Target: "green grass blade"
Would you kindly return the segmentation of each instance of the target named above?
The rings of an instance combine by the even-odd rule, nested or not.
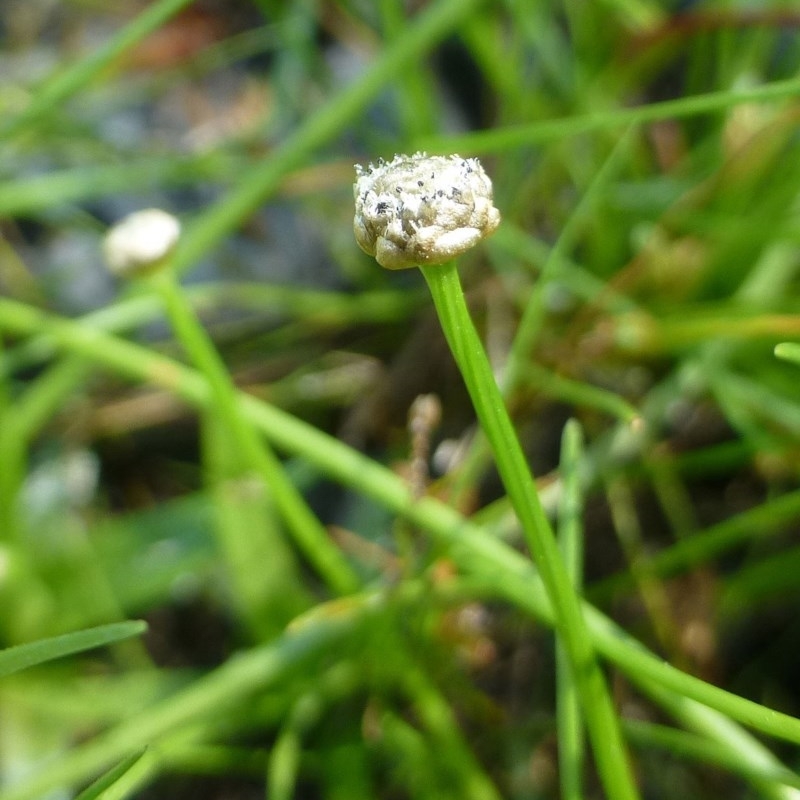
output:
[[[60,72],[48,83],[38,90],[30,105],[19,115],[10,119],[0,127],[0,139],[5,139],[18,133],[51,111],[59,104],[82,89],[93,80],[120,55],[157,29],[182,9],[190,4],[193,0],[157,0],[145,8],[137,17],[106,43],[71,67]]]
[[[675,543],[650,558],[647,564],[648,573],[655,577],[666,578],[703,564],[736,548],[776,534],[800,517],[800,491],[794,491],[767,501]],[[618,573],[594,584],[586,593],[593,602],[599,603],[610,598],[614,593],[632,585],[634,578],[628,573]]]
[[[436,152],[444,150],[476,154],[505,151],[510,149],[559,140],[593,131],[614,129],[668,119],[679,119],[718,112],[741,104],[765,102],[795,97],[800,91],[800,79],[793,78],[748,89],[738,88],[670,100],[638,107],[591,113],[584,115],[497,128],[455,136],[437,136],[425,137],[414,143],[417,148]]]
[[[112,788],[140,759],[145,751],[143,750],[122,760],[94,782],[77,796],[74,800],[96,800],[102,796],[104,792]]]
[[[269,489],[299,548],[329,586],[335,593],[344,594],[355,591],[359,584],[357,576],[292,482],[272,449],[241,411],[233,383],[222,359],[210,338],[201,325],[171,270],[166,267],[150,278],[165,305],[168,316],[179,340],[191,359],[207,380],[214,399],[215,410],[221,422],[226,426],[241,464],[245,465],[261,478],[265,487]],[[240,534],[249,541],[253,531],[243,529]]]
[[[0,650],[0,677],[49,661],[107,645],[143,634],[147,627],[143,621],[125,621],[96,627],[44,639]]]
[[[243,701],[259,688],[267,687],[289,676],[303,664],[342,643],[377,605],[374,595],[349,600],[344,611],[338,606],[323,606],[316,609],[317,617],[297,622],[292,630],[270,643],[238,656],[175,695],[145,710],[43,768],[28,781],[8,789],[3,795],[3,800],[36,800],[54,788],[73,785],[92,776],[112,763],[156,742],[160,738],[189,725],[212,717],[233,704]]]
[[[560,469],[562,492],[559,508],[558,537],[566,568],[574,586],[579,590],[582,582],[583,564],[583,528],[582,523],[583,501],[581,488],[580,469],[582,450],[582,432],[576,420],[569,420],[562,434]],[[556,711],[558,736],[559,771],[562,800],[579,800],[583,797],[582,782],[584,759],[584,743],[583,720],[577,686],[572,675],[567,654],[559,640],[556,651],[557,689]]]
[[[673,755],[710,764],[733,772],[758,786],[763,797],[787,799],[796,795],[789,790],[800,789],[800,776],[780,764],[766,765],[737,756],[724,747],[702,736],[688,733],[664,726],[639,720],[626,720],[623,725],[626,734],[632,743],[636,745],[663,749]]]

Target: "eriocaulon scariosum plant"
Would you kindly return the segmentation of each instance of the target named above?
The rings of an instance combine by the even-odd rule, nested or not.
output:
[[[609,798],[638,798],[616,716],[584,622],[579,599],[570,580],[536,490],[535,483],[467,308],[454,259],[497,229],[501,213],[494,207],[492,184],[477,158],[445,157],[417,153],[411,156],[397,155],[390,161],[356,167],[354,233],[359,246],[388,270],[419,266],[429,287],[443,331],[464,380],[480,423],[490,444],[499,473],[520,522],[556,616],[556,629],[573,670],[599,772]]]

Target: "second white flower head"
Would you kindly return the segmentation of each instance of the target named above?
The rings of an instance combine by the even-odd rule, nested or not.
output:
[[[114,225],[108,232],[104,241],[104,250],[107,263],[111,271],[122,277],[128,277],[150,271],[160,266],[172,252],[180,236],[180,223],[176,217],[160,209],[152,208],[132,213]]]

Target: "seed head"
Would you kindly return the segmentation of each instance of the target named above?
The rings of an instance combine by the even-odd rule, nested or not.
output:
[[[367,168],[356,165],[354,233],[359,246],[385,268],[398,269],[421,265],[441,264],[461,254],[495,231],[500,221],[500,214],[493,204],[492,183],[476,158],[465,159],[458,156],[431,156],[418,152],[411,156],[397,155],[389,162],[379,161],[377,165],[370,164]]]

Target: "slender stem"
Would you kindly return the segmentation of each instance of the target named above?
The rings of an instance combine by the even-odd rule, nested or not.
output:
[[[280,461],[265,440],[242,412],[234,385],[220,356],[195,314],[171,270],[164,267],[149,278],[162,298],[173,326],[180,341],[197,367],[207,378],[218,413],[228,426],[233,444],[238,450],[243,462],[255,471],[272,491],[276,503],[300,549],[334,592],[344,595],[358,588],[358,579],[348,563],[329,537],[325,528],[309,508],[295,486],[287,476]],[[251,531],[244,531],[243,535],[250,536]]]
[[[559,773],[562,800],[581,800],[585,742],[578,689],[570,668],[569,659],[562,642],[558,640],[556,652],[557,686],[557,714]],[[582,454],[582,434],[579,424],[574,420],[569,420],[562,435],[560,470],[564,488],[559,509],[558,537],[563,558],[571,580],[578,591],[583,579],[583,536],[582,521],[583,503],[579,467]]]
[[[592,218],[592,213],[601,198],[607,197],[609,180],[615,175],[622,157],[629,152],[632,127],[619,137],[611,152],[580,197],[577,205],[561,229],[555,244],[550,251],[528,298],[508,355],[505,373],[500,379],[503,396],[509,397],[519,386],[524,376],[531,376],[530,361],[526,356],[533,351],[543,326],[546,314],[545,298],[554,278],[563,266],[565,257],[575,245],[585,221]],[[609,392],[607,396],[610,401],[613,397],[615,404],[623,405],[622,400]],[[546,383],[552,385],[553,381],[551,377]]]
[[[0,650],[0,676],[5,676],[50,661],[141,635],[148,629],[144,622],[136,620],[112,623],[30,642]]]
[[[0,471],[0,541],[7,541],[18,536],[19,532],[16,509],[18,496],[25,472],[24,465],[25,454],[13,420],[13,409],[11,383],[10,377],[0,374],[0,457],[4,466]],[[0,359],[5,355],[5,343],[0,335]]]
[[[767,102],[795,96],[800,92],[800,78],[795,77],[745,89],[741,87],[685,97],[639,106],[585,113],[584,115],[542,120],[531,123],[492,127],[456,136],[449,132],[424,137],[414,142],[415,148],[431,151],[447,150],[474,154],[502,152],[552,141],[559,141],[592,131],[613,129],[628,125],[638,126],[651,122],[668,119],[675,120],[727,110],[742,104]]]
[[[467,308],[455,263],[451,261],[446,264],[422,268],[444,332],[470,395],[481,425],[493,450],[498,471],[520,522],[555,615],[555,625],[569,659],[581,699],[600,774],[609,796],[613,798],[638,798],[638,792],[631,774],[619,725],[583,617],[580,602],[560,555],[557,544],[535,488],[534,480],[508,414],[481,342],[476,332]]]
[[[192,0],[160,0],[150,4],[136,17],[103,45],[92,52],[89,56],[78,61],[72,67],[57,70],[54,78],[37,92],[30,105],[16,117],[7,118],[0,127],[0,140],[14,135],[51,111],[94,79],[118,57],[161,26],[184,7],[190,4]]]

